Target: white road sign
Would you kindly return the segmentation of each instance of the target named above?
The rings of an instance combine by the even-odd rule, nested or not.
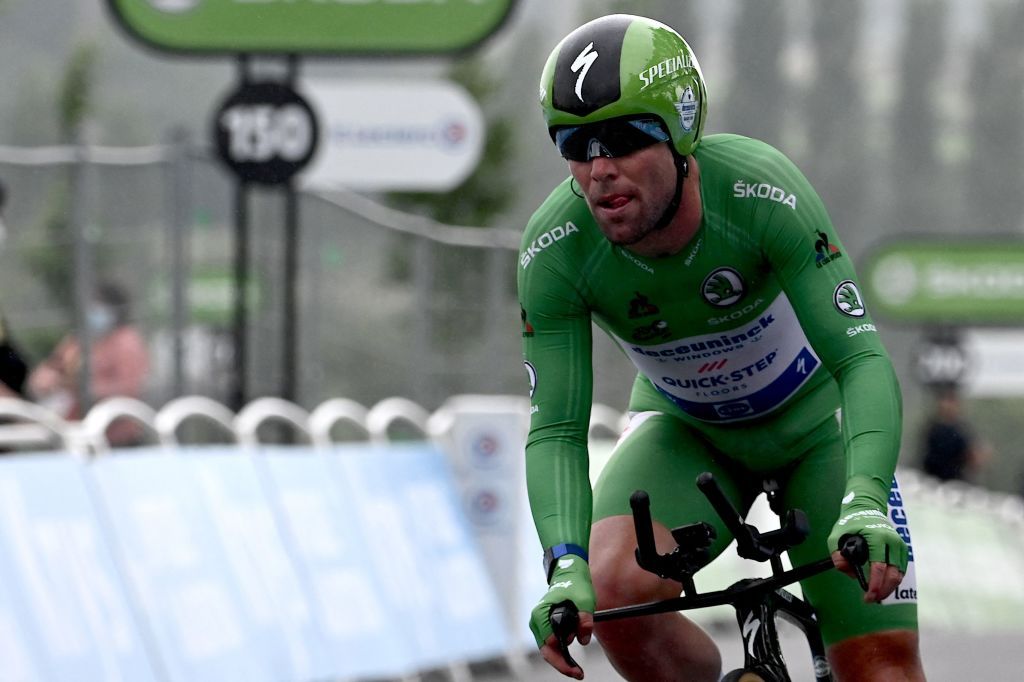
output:
[[[439,80],[348,80],[304,79],[302,89],[317,115],[321,128],[319,148],[309,167],[298,180],[304,188],[322,190],[341,188],[374,191],[446,191],[457,187],[475,168],[481,156],[485,132],[483,117],[475,101],[457,84]]]

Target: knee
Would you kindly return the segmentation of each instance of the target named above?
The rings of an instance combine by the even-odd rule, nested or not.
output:
[[[636,541],[631,533],[604,534],[598,533],[592,545],[592,575],[598,607],[604,609],[676,597],[681,593],[682,585],[677,582],[663,579],[639,567],[635,558]]]
[[[662,579],[655,575],[640,568],[631,554],[614,561],[603,561],[591,568],[598,607],[604,609],[676,597],[681,593],[681,585],[676,582]]]

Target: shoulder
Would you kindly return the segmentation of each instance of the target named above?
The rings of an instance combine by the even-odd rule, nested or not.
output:
[[[735,134],[723,134],[710,135],[703,139],[694,154],[700,164],[712,170],[723,170],[757,179],[766,179],[799,173],[795,165],[782,151],[763,141]]]
[[[700,165],[702,185],[715,189],[718,196],[739,200],[765,200],[767,205],[777,204],[797,209],[801,203],[818,204],[819,198],[807,179],[792,160],[781,151],[764,141],[733,134],[717,134],[709,136],[703,140],[694,155]]]
[[[523,233],[520,250],[520,270],[525,272],[545,252],[544,257],[554,257],[554,252],[560,252],[563,257],[570,257],[575,250],[582,247],[578,242],[586,239],[585,235],[594,233],[593,219],[584,199],[573,192],[569,178],[556,187],[530,218]]]

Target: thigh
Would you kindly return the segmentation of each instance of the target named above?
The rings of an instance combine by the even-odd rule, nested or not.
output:
[[[825,643],[830,645],[853,637],[890,630],[917,630],[917,617],[913,562],[911,561],[906,577],[895,593],[880,604],[865,604],[857,581],[835,570],[826,572],[800,583],[804,594],[817,611]],[[837,518],[846,480],[844,447],[837,428],[834,435],[816,446],[791,469],[784,484],[784,502],[787,508],[801,508],[807,513],[812,532],[804,543],[789,552],[793,565],[802,565],[828,556],[831,551],[827,544],[827,538]],[[895,520],[897,515],[905,526],[906,517],[902,510],[902,501],[895,483],[890,500],[890,516]],[[894,500],[900,504],[900,510],[894,513]]]
[[[732,541],[730,535],[707,500],[694,483],[702,472],[710,472],[715,476],[726,495],[741,513],[748,508],[753,496],[743,493],[745,480],[743,472],[716,451],[692,429],[677,418],[659,412],[643,412],[633,417],[598,479],[594,489],[594,521],[612,516],[632,514],[628,500],[635,490],[644,490],[650,496],[652,518],[669,529],[682,525],[702,521],[710,522],[719,534],[712,548],[712,555],[716,556]]]

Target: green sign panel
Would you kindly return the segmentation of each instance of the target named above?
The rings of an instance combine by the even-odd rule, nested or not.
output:
[[[1024,324],[1024,240],[936,240],[907,238],[886,244],[872,254],[862,275],[862,283],[866,286],[868,307],[873,314],[911,323],[962,324]]]
[[[130,34],[159,49],[192,53],[285,53],[362,54],[443,53],[459,51],[474,46],[496,30],[510,13],[514,0],[107,0],[113,13]]]

